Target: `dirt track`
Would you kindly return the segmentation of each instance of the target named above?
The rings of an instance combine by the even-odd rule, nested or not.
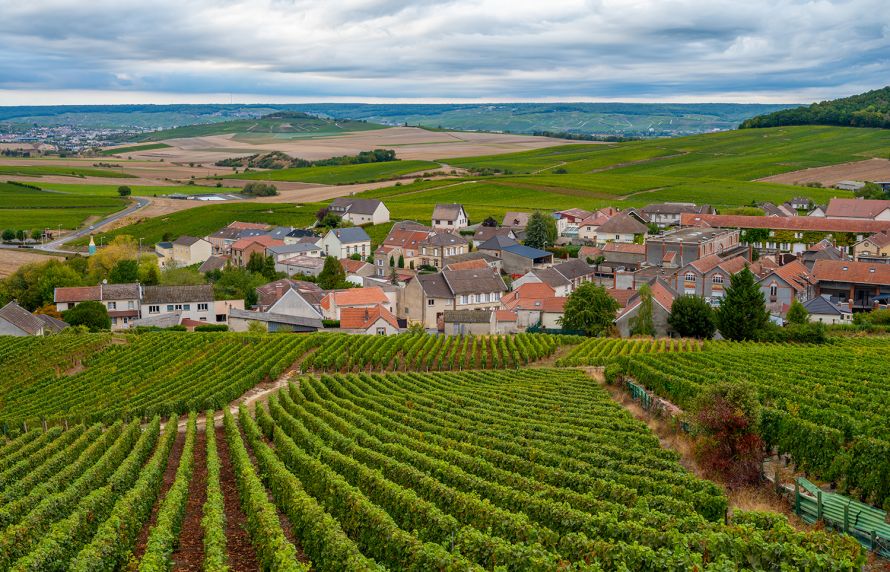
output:
[[[866,160],[794,171],[760,179],[758,181],[788,184],[803,184],[813,182],[817,182],[825,186],[831,186],[843,180],[864,181],[890,181],[890,160],[875,158]]]

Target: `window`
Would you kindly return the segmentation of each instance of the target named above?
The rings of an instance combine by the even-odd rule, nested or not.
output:
[[[181,304],[176,304],[175,306],[175,310],[179,311],[183,310],[183,305]]]
[[[381,257],[380,259],[377,259],[376,262],[378,266],[382,266],[384,265],[384,261]]]
[[[723,284],[724,282],[724,278],[723,276],[719,274],[715,274],[712,278],[712,282],[715,284]]]
[[[226,314],[217,314],[216,317],[216,322],[226,322]]]
[[[116,302],[108,302],[107,304],[107,308],[110,310],[115,310],[116,308]]]
[[[427,303],[429,307],[430,306],[434,306],[435,304],[435,300],[433,299],[428,299]]]
[[[376,334],[379,335],[386,335],[386,331],[385,327],[379,327],[377,328],[376,329]]]
[[[778,288],[776,283],[772,283],[769,288],[769,292],[770,298],[774,300],[777,296],[777,292]]]
[[[166,307],[168,312],[170,312],[174,311],[174,305],[170,304],[169,303]]]
[[[198,311],[207,311],[208,309],[208,303],[198,303],[198,305],[197,307]]]
[[[500,299],[501,294],[500,292],[496,292],[492,294],[492,301],[496,301]]]
[[[116,317],[112,317],[111,319],[111,323],[112,325],[116,325],[117,323],[117,319]]]
[[[130,300],[132,301],[128,301],[128,309],[130,310],[134,309],[134,301]]]
[[[183,306],[183,310],[186,311],[190,311],[190,304],[184,304]]]
[[[160,312],[160,307],[157,305],[150,305],[149,308],[149,314],[156,314]]]
[[[467,296],[465,295],[461,295],[460,299],[460,303],[463,304],[467,304]]]
[[[489,302],[489,294],[487,293],[483,293],[485,294],[480,294],[480,302]]]
[[[469,303],[472,304],[476,302],[476,298],[475,295],[469,295]]]
[[[697,279],[696,278],[695,274],[691,273],[687,273],[685,276],[685,281],[693,282]]]

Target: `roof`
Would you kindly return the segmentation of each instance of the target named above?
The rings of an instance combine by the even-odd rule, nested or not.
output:
[[[515,312],[508,310],[495,310],[495,318],[497,322],[514,322],[518,320],[518,316]]]
[[[305,268],[322,268],[326,258],[315,256],[301,255],[297,255],[279,261],[275,264]]]
[[[615,252],[619,253],[640,255],[644,256],[646,253],[646,248],[645,244],[621,243],[613,242],[611,243],[606,243],[603,247],[601,252],[606,253]]]
[[[823,295],[812,298],[803,303],[803,306],[808,310],[810,314],[823,315],[840,315],[850,313],[852,312],[848,307],[842,306],[831,301],[829,295]]]
[[[465,237],[448,232],[437,232],[429,235],[422,243],[437,246],[447,246],[457,244],[465,245],[469,242]]]
[[[57,333],[61,331],[69,326],[67,323],[52,316],[44,314],[35,314],[35,316],[44,322],[45,331],[47,330],[53,333]]]
[[[890,245],[890,231],[886,231],[874,235],[864,240],[867,240],[879,248],[882,248],[886,246]]]
[[[434,230],[430,226],[419,223],[415,221],[407,220],[395,222],[390,230],[395,230],[404,231],[404,230],[432,232]]]
[[[561,286],[565,286],[570,284],[570,281],[562,274],[553,268],[540,268],[532,269],[531,273],[544,283],[554,288]]]
[[[682,243],[692,243],[697,244],[717,238],[728,233],[732,233],[737,231],[720,228],[690,227],[673,230],[657,236],[649,237],[647,242]]]
[[[509,211],[505,213],[502,223],[503,226],[508,227],[526,227],[529,219],[530,213],[524,212],[519,212]]]
[[[212,285],[205,285],[167,286],[145,286],[143,292],[142,304],[160,304],[179,303],[202,302],[211,302],[215,299]]]
[[[890,221],[857,220],[819,217],[771,217],[759,216],[692,214],[683,213],[681,217],[681,226],[704,226],[728,228],[761,228],[775,230],[785,230],[831,232],[848,232],[862,234],[867,234],[879,232],[890,229]]]
[[[423,291],[427,297],[431,298],[448,299],[453,298],[453,294],[442,274],[436,274],[419,274],[416,278]]]
[[[826,217],[872,219],[882,212],[890,208],[890,200],[878,200],[839,198],[831,198],[826,211]]]
[[[585,219],[589,217],[593,214],[592,212],[584,209],[576,208],[571,208],[564,210],[558,211],[553,214],[560,215],[560,217],[573,218],[581,220]]]
[[[625,289],[611,288],[607,288],[606,290],[609,296],[616,300],[622,308],[626,307],[630,299],[636,294],[636,290],[629,288]]]
[[[340,197],[333,200],[330,206],[333,211],[342,212],[353,214],[372,215],[382,203],[379,199],[364,199],[344,197]]]
[[[204,273],[225,268],[225,267],[229,260],[229,256],[213,255],[203,262],[199,268],[199,272]]]
[[[599,256],[603,254],[603,250],[598,247],[592,246],[582,246],[579,250],[578,257],[584,259],[588,258],[594,259]],[[619,243],[607,243],[610,244],[621,244]]]
[[[323,329],[322,321],[317,318],[311,318],[274,313],[264,312],[255,312],[233,308],[229,308],[229,319],[238,318],[266,322],[272,322],[317,329]]]
[[[542,282],[526,282],[513,291],[508,293],[501,298],[501,303],[505,308],[512,309],[521,301],[526,300],[537,300],[555,297],[555,289],[551,286]]]
[[[331,229],[328,234],[329,236],[332,232],[342,244],[350,244],[364,242],[369,242],[370,238],[363,228],[359,227],[348,227],[344,228]]]
[[[479,252],[478,250],[471,252],[445,257],[445,266],[456,263],[468,261],[482,260],[489,264],[500,263],[500,259],[487,253]]]
[[[44,326],[44,321],[29,312],[23,308],[14,301],[11,301],[0,309],[0,319],[4,320],[19,329],[31,335],[36,335],[40,333]]]
[[[445,310],[443,315],[445,323],[490,323],[492,316],[492,310]]]
[[[648,232],[648,227],[637,220],[626,212],[619,212],[597,228],[597,233],[612,234],[643,234]]]
[[[262,223],[252,223],[235,221],[226,226],[226,228],[241,230],[267,230],[271,228],[270,225]]]
[[[737,256],[732,258],[722,261],[718,266],[731,275],[739,272],[744,269],[749,262],[748,260],[741,256]]]
[[[698,213],[710,211],[710,207],[707,205],[698,206],[694,203],[667,202],[663,203],[650,204],[640,209],[644,214],[667,214],[678,215],[685,212],[693,212]]]
[[[653,302],[658,304],[668,312],[671,310],[673,302],[677,296],[676,292],[660,279],[656,279],[650,285]],[[627,304],[618,314],[616,320],[630,313],[642,303],[642,299],[637,289],[629,300]]]
[[[284,244],[283,240],[277,239],[267,235],[260,235],[240,239],[234,242],[231,247],[232,250],[242,250],[255,243],[260,245],[266,248],[278,246],[283,246]]]
[[[361,260],[356,260],[349,258],[345,259],[340,259],[339,261],[344,270],[348,274],[355,274],[359,272],[368,267],[373,267],[368,263]]]
[[[397,329],[399,328],[398,320],[392,313],[382,306],[378,304],[369,308],[343,308],[340,313],[340,328],[345,329],[366,330],[374,324],[380,319],[382,319]]]
[[[173,243],[174,245],[185,246],[190,246],[204,239],[196,237],[184,235],[176,239]]]
[[[547,251],[542,250],[523,245],[515,244],[501,249],[509,253],[532,260],[534,260],[545,257],[552,257],[552,253]]]
[[[140,285],[136,283],[126,283],[124,284],[101,284],[96,286],[78,287],[64,287],[55,289],[54,300],[57,303],[66,303],[79,302],[91,300],[95,301],[108,300],[135,300],[140,298]]]
[[[432,215],[432,219],[437,220],[456,220],[459,216],[460,212],[464,210],[462,204],[437,204],[434,208]]]
[[[313,283],[299,280],[287,279],[281,279],[263,285],[256,288],[259,306],[270,306],[276,302],[288,291],[292,289],[300,293],[315,292],[322,292],[321,288],[317,285]]]
[[[315,235],[312,231],[307,229],[295,228],[289,232],[286,236],[296,238],[315,237]]]
[[[772,270],[771,274],[776,274],[795,289],[796,291],[801,292],[805,291],[812,282],[811,273],[804,264],[797,260],[794,261]]]
[[[589,275],[594,272],[594,268],[586,263],[584,260],[577,258],[570,258],[552,267],[571,280]]]
[[[452,270],[457,270],[478,269],[485,268],[489,266],[488,262],[480,258],[478,258],[459,262],[450,263],[445,266],[445,269]]]
[[[321,306],[328,308],[331,306],[331,302],[338,307],[370,305],[371,304],[388,304],[389,300],[384,291],[379,287],[375,287],[354,288],[343,290],[333,291],[327,294],[322,300]]]
[[[829,260],[817,260],[813,266],[812,275],[815,280],[822,282],[847,282],[859,284],[890,285],[890,264]]]
[[[173,245],[173,243],[168,241],[164,241],[160,242],[157,242],[155,245],[156,248],[161,249],[168,250],[172,249]]]
[[[409,248],[418,249],[418,244],[428,238],[431,231],[423,230],[412,230],[393,227],[383,242],[383,247],[399,247],[405,249]]]
[[[612,217],[599,212],[597,212],[579,222],[579,226],[594,226],[598,227],[608,221]]]
[[[498,292],[505,292],[507,288],[503,280],[500,276],[498,272],[490,268],[479,269],[453,270],[443,270],[441,273],[447,284],[451,292],[455,295]]]
[[[507,236],[501,235],[495,235],[480,244],[478,248],[481,250],[502,250],[510,246],[514,246],[519,244],[517,241]]]
[[[712,270],[718,266],[723,260],[722,258],[715,254],[710,254],[696,260],[688,264],[703,274]]]
[[[307,243],[288,244],[284,244],[267,248],[267,251],[272,254],[278,255],[295,254],[314,251],[320,251],[321,247],[313,243]]]

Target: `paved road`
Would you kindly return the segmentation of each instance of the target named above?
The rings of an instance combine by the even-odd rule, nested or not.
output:
[[[33,249],[50,252],[61,253],[70,253],[70,251],[61,248],[64,244],[73,240],[86,236],[98,230],[103,226],[109,224],[129,215],[148,205],[150,201],[144,198],[134,197],[134,204],[99,221],[90,226],[77,230],[62,237],[42,245],[36,245]]]

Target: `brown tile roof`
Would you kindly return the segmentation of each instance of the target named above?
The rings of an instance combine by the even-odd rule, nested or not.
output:
[[[848,232],[866,234],[879,232],[890,229],[890,221],[855,220],[847,219],[816,217],[772,217],[758,216],[689,214],[684,212],[681,216],[681,226],[705,226],[725,228],[761,228],[773,230],[785,230],[831,232]]]
[[[21,330],[31,335],[37,335],[44,326],[44,321],[29,312],[20,306],[15,301],[11,301],[0,309],[0,319],[4,320]]]
[[[731,275],[739,272],[744,269],[748,262],[743,256],[737,256],[719,263],[719,267]]]
[[[476,230],[473,236],[473,239],[480,242],[483,242],[496,235],[514,237],[513,229],[506,227],[493,227],[479,226]]]
[[[554,288],[544,283],[525,283],[515,290],[504,295],[501,299],[501,304],[508,309],[514,309],[520,302],[538,300],[555,297],[555,292]]]
[[[322,306],[326,308],[330,307],[331,300],[337,307],[355,306],[359,306],[375,304],[389,304],[389,299],[380,287],[366,287],[364,288],[354,288],[345,290],[329,292],[322,301]]]
[[[566,277],[571,280],[591,275],[595,272],[595,268],[587,264],[585,260],[578,258],[570,258],[552,267]]]
[[[873,200],[841,198],[831,198],[826,211],[826,217],[872,219],[884,211],[890,209],[890,200]]]
[[[159,304],[180,303],[203,302],[210,302],[214,301],[213,285],[205,285],[167,286],[144,286],[142,304]]]
[[[432,219],[437,220],[456,220],[458,217],[460,212],[464,207],[460,204],[437,204],[434,208],[432,216]]]
[[[602,214],[604,213],[597,212],[579,222],[579,226],[594,226],[598,227],[608,221],[612,217]]]
[[[509,211],[505,213],[502,223],[503,226],[508,227],[526,227],[529,219],[530,213],[522,212]]]
[[[99,301],[101,297],[99,286],[88,286],[84,287],[63,287],[55,288],[54,295],[54,301],[57,303],[65,303],[78,302],[90,300]]]
[[[619,243],[613,242],[611,243],[606,243],[602,249],[604,253],[609,252],[617,252],[629,254],[646,255],[646,248],[645,244]]]
[[[516,313],[512,311],[508,310],[495,310],[495,318],[497,322],[513,322],[517,321],[518,317]]]
[[[330,206],[333,211],[354,214],[373,215],[378,206],[382,204],[380,200],[376,199],[362,199],[345,197],[341,197],[333,200]]]
[[[718,266],[724,260],[715,254],[711,254],[690,263],[691,266],[703,274],[712,270]]]
[[[509,309],[515,311],[521,310],[532,311],[542,311],[550,313],[562,313],[567,299],[566,297],[555,297],[551,296],[546,298],[530,298],[517,300]]]
[[[619,303],[622,308],[626,307],[630,299],[636,294],[636,290],[628,288],[629,289],[608,288],[606,290],[610,297],[614,299]]]
[[[57,333],[68,327],[68,324],[65,322],[52,316],[47,315],[43,314],[35,314],[35,316],[44,322],[45,330],[46,331]]]
[[[642,234],[648,232],[648,227],[640,222],[636,219],[625,212],[620,212],[601,225],[597,230],[597,233],[612,234]]]
[[[858,284],[890,285],[890,264],[878,264],[874,263],[830,260],[817,260],[813,268],[812,275],[818,282],[846,282]]]
[[[582,246],[579,250],[578,257],[585,260],[588,258],[594,259],[599,256],[603,254],[603,250],[597,247],[593,246]],[[615,244],[614,242],[609,244]]]
[[[233,243],[231,247],[232,250],[242,250],[254,243],[259,244],[265,248],[276,246],[284,246],[284,240],[275,239],[266,235],[257,236],[240,239]]]
[[[366,330],[381,318],[398,330],[398,320],[392,313],[379,304],[374,306],[365,308],[343,308],[340,312],[340,328],[345,329]]]
[[[776,268],[771,272],[779,276],[786,282],[790,284],[796,291],[801,292],[806,290],[808,285],[813,282],[810,272],[804,264],[797,260],[795,260],[783,266]]]
[[[198,270],[202,273],[210,272],[210,271],[223,269],[229,261],[229,257],[222,255],[211,255],[206,261],[202,263]]]
[[[482,258],[446,264],[445,269],[450,270],[461,270],[488,268],[489,264],[483,259]]]
[[[882,248],[890,244],[890,231],[886,231],[881,233],[876,234],[868,238],[867,240],[876,246]]]
[[[204,239],[192,236],[182,235],[173,242],[173,244],[183,246],[190,246]]]
[[[258,305],[267,307],[272,305],[276,302],[288,291],[292,289],[302,294],[307,293],[321,293],[322,291],[320,287],[313,283],[299,280],[287,279],[280,279],[255,288],[258,295]]]
[[[371,265],[366,262],[362,260],[356,260],[348,258],[346,259],[340,259],[339,261],[344,270],[348,274],[354,274],[359,272],[366,267]]]
[[[585,219],[589,217],[593,214],[592,212],[584,209],[576,208],[572,208],[570,209],[562,210],[557,212],[556,214],[563,215],[563,217],[581,220]]]
[[[475,269],[455,270],[442,270],[442,275],[451,291],[456,295],[481,293],[504,292],[508,289],[499,274],[496,270],[489,268],[473,268]]]
[[[419,243],[428,238],[431,232],[424,230],[398,230],[394,227],[383,241],[383,246],[392,247],[400,247],[404,249],[411,248],[417,251]]]

